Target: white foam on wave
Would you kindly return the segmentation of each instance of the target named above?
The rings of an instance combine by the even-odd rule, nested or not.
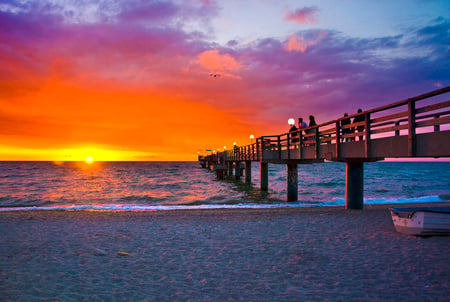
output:
[[[133,204],[129,205],[119,204],[95,205],[78,205],[60,206],[38,207],[35,206],[31,207],[16,207],[0,208],[0,212],[25,211],[159,211],[182,210],[209,209],[265,209],[288,208],[294,208],[311,207],[311,205],[307,205],[300,203],[295,202],[291,203],[267,204],[245,204],[247,203],[229,205],[227,204],[214,204],[192,205],[139,205]]]
[[[414,203],[418,203],[435,202],[446,201],[444,200],[438,196],[420,196],[422,197],[402,198],[365,198],[364,200],[364,204],[374,204],[372,205],[379,204],[391,204]],[[341,198],[336,198],[334,202],[327,202],[321,203],[324,205],[345,205],[345,199]]]
[[[75,205],[53,206],[48,206],[18,207],[10,207],[0,208],[0,212],[27,211],[160,211],[183,210],[210,209],[270,209],[293,208],[319,207],[326,206],[338,206],[345,205],[345,199],[341,198],[337,198],[333,201],[314,203],[294,202],[284,203],[262,204],[241,203],[239,204],[212,204],[190,205],[151,205],[125,204]],[[404,198],[391,198],[365,199],[363,204],[387,204],[410,203],[437,202],[446,201],[437,196],[422,196],[424,197]]]

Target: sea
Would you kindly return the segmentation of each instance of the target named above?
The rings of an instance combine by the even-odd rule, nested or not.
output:
[[[201,168],[199,162],[96,162],[92,163],[78,162],[0,162],[0,211],[45,211],[52,210],[75,211],[162,211],[192,209],[275,208],[318,207],[345,205],[345,164],[332,162],[318,164],[298,165],[298,202],[286,202],[286,165],[269,164],[269,191],[260,191],[260,172],[258,163],[252,163],[252,184],[245,183],[243,178],[236,180],[232,178],[217,181],[214,172]],[[387,204],[450,201],[450,162],[392,162],[385,161],[364,164],[364,204]]]

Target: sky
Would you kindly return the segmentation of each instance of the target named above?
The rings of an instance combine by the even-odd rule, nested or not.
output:
[[[96,160],[143,160],[148,161],[196,160],[198,151],[249,144],[249,137],[285,133],[288,129],[287,118],[315,116],[319,124],[342,116],[344,112],[354,113],[359,108],[370,109],[450,85],[450,2],[427,0],[345,0],[337,2],[330,0],[298,1],[286,0],[46,0],[0,0],[0,160],[38,160],[71,161],[92,157]]]

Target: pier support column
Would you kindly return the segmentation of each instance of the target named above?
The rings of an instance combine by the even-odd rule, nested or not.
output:
[[[364,187],[364,169],[363,162],[356,161],[358,162],[347,161],[346,164],[346,209],[363,209]]]
[[[227,161],[228,170],[227,175],[229,176],[233,176],[233,162],[229,161],[228,163]]]
[[[297,201],[298,199],[298,167],[297,163],[289,163],[286,165],[287,177],[286,175],[287,181],[287,189],[286,187],[287,195],[287,201]]]
[[[251,182],[251,161],[246,161],[245,164],[245,182],[250,184]]]
[[[268,163],[265,163],[261,162],[260,165],[260,174],[261,190],[266,191],[268,191]]]
[[[239,161],[238,161],[236,162],[235,163],[235,178],[236,180],[240,180],[241,172],[240,166],[241,166]]]
[[[216,171],[216,176],[218,180],[222,180],[224,177],[225,170],[220,168],[217,168]]]

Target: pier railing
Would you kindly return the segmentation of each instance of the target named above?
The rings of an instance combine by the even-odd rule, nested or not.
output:
[[[333,120],[316,126],[276,135],[268,135],[257,138],[254,143],[211,155],[216,157],[221,156],[224,160],[241,161],[264,161],[273,162],[291,160],[302,160],[323,159],[339,161],[349,158],[419,157],[445,157],[450,156],[449,136],[450,114],[450,100],[443,100],[437,97],[449,92],[450,86],[391,104]],[[342,120],[353,119],[360,115],[362,121],[343,125]]]
[[[287,201],[295,201],[298,197],[298,164],[307,164],[326,160],[346,162],[346,209],[363,209],[363,203],[364,172],[363,166],[364,162],[376,161],[389,157],[450,157],[450,100],[444,98],[446,93],[450,92],[450,86],[391,104],[337,119],[311,127],[277,135],[268,135],[257,138],[255,143],[244,146],[235,146],[234,149],[205,156],[199,156],[200,163],[206,168],[212,166],[217,173],[217,178],[222,178],[224,173],[231,175],[234,171],[237,180],[241,176],[244,169],[246,182],[251,182],[251,161],[260,161],[260,174],[261,190],[268,190],[268,163],[281,164],[286,164],[287,172]],[[240,163],[245,161],[245,169]]]

